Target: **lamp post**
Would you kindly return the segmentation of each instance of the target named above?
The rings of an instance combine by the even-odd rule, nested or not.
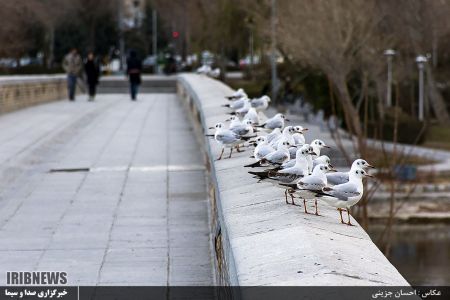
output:
[[[387,77],[386,106],[388,107],[392,106],[392,65],[393,57],[395,56],[396,52],[395,50],[391,49],[385,49],[384,54],[387,58]]]
[[[272,100],[276,103],[277,103],[278,81],[277,75],[276,60],[276,0],[272,0],[271,3],[271,84]]]
[[[252,18],[251,17],[247,17],[246,20],[249,30],[249,54],[250,58],[249,65],[250,77],[253,78],[253,74],[254,58],[254,23]]]
[[[427,62],[427,58],[422,55],[420,55],[416,57],[416,61],[419,71],[419,98],[418,117],[419,121],[423,121],[424,119],[424,73],[425,63]]]
[[[118,18],[118,20],[119,42],[118,40],[120,54],[119,59],[120,57],[120,71],[122,72],[124,71],[126,62],[125,61],[125,44],[124,40],[123,19],[123,9],[122,5],[123,5],[122,1],[118,0],[117,0]]]
[[[159,72],[158,67],[158,62],[157,43],[157,13],[155,9],[153,9],[152,14],[152,49],[153,55],[155,59],[154,64],[154,73],[156,74]]]

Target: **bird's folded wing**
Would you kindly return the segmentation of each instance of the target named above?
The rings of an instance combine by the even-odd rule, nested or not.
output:
[[[230,131],[231,132],[227,132],[221,133],[216,135],[216,138],[220,141],[227,143],[231,143],[236,141],[238,139],[237,136],[237,135]]]
[[[340,200],[346,201],[351,197],[355,197],[360,195],[361,194],[358,190],[356,185],[350,182],[347,183],[335,186],[332,188],[324,192],[325,195],[330,196],[331,196]]]
[[[271,162],[281,163],[285,160],[288,159],[288,155],[283,151],[276,151],[267,155],[265,158]]]
[[[349,177],[347,172],[334,172],[336,173],[332,173],[326,174],[327,179],[328,183],[334,185],[338,185],[346,183],[349,181]]]
[[[277,173],[276,175],[270,176],[268,177],[281,183],[294,183],[297,179],[301,178],[297,175],[293,174],[283,174]]]

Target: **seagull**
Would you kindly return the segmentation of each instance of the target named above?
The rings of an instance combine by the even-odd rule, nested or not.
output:
[[[222,105],[222,107],[226,107],[230,108],[234,110],[237,110],[242,108],[247,104],[245,103],[249,103],[249,99],[248,98],[244,96],[244,97],[239,98],[231,103],[230,104],[226,104]]]
[[[319,139],[315,139],[309,144],[313,147],[315,154],[313,154],[313,159],[319,157],[322,148],[332,148],[328,146],[323,141]]]
[[[290,144],[286,141],[280,141],[280,143],[278,146],[277,150],[274,151],[264,156],[263,158],[252,164],[246,165],[243,167],[258,167],[263,165],[264,164],[276,165],[280,165],[284,162],[288,160],[289,160],[289,152],[288,148]]]
[[[214,135],[216,142],[222,146],[222,150],[220,156],[217,160],[221,159],[225,149],[225,147],[230,147],[230,152],[229,157],[230,159],[233,151],[233,147],[237,146],[247,140],[251,138],[249,137],[243,137],[228,129],[225,129],[223,124],[218,122],[215,126],[216,131]],[[243,152],[238,149],[237,150],[239,152]],[[213,127],[209,128],[213,130]]]
[[[228,114],[235,115],[243,116],[247,114],[251,107],[250,102],[251,101],[247,98],[245,98],[244,101],[244,105],[241,107],[237,109],[233,112],[228,113]]]
[[[290,121],[282,114],[280,112],[273,117],[269,119],[267,119],[263,124],[256,126],[259,127],[272,130],[276,128],[280,128],[281,130],[284,126],[284,122],[286,121]]]
[[[221,68],[214,68],[216,69],[212,69],[208,74],[210,77],[217,78],[219,77],[221,72],[220,69]]]
[[[246,114],[244,116],[244,120],[247,119],[252,121],[255,125],[259,124],[259,117],[257,112],[255,108],[251,107],[250,107]]]
[[[329,185],[337,185],[341,184],[346,183],[349,181],[349,174],[356,169],[360,168],[362,169],[371,168],[375,168],[375,167],[369,164],[366,160],[362,159],[357,159],[352,163],[350,171],[348,172],[338,172],[330,174],[327,174],[327,181]]]
[[[256,109],[256,111],[263,111],[267,109],[271,100],[269,96],[265,95],[263,95],[263,96],[259,98],[255,98],[250,101],[252,107]]]
[[[325,144],[322,140],[316,139],[310,143],[310,145],[313,149],[314,155],[313,153],[309,159],[308,158],[310,169],[310,171],[311,173],[314,168],[313,160],[320,156],[321,149],[324,148],[331,148]]]
[[[303,131],[303,127],[301,126],[286,126],[283,130],[281,135],[277,135],[270,143],[273,147],[277,147],[275,146],[278,145],[279,141],[284,140],[288,141],[291,145],[295,145],[295,142],[293,136],[294,133],[302,132]]]
[[[238,116],[232,116],[228,119],[224,121],[226,122],[230,121],[229,128],[230,129],[231,129],[235,127],[241,126],[243,124],[241,120],[240,120]]]
[[[238,89],[238,90],[234,92],[231,96],[228,96],[224,97],[230,100],[237,99],[244,97],[245,97],[246,99],[247,95],[243,89],[241,88]]]
[[[266,135],[266,140],[269,144],[270,143],[280,135],[282,134],[281,129],[279,128],[275,128],[272,132]]]
[[[249,136],[254,137],[253,121],[249,120],[244,120],[242,123],[239,118],[239,117],[235,116],[231,116],[227,121],[231,121],[229,125],[229,129],[237,134],[241,136]]]
[[[261,181],[268,181],[276,186],[284,189],[285,199],[286,203],[289,204],[287,198],[288,190],[291,188],[280,184],[291,184],[296,183],[297,180],[303,177],[308,175],[307,170],[307,162],[305,156],[309,154],[309,150],[308,147],[303,147],[297,150],[296,162],[294,166],[292,167],[277,171],[276,169],[266,170],[262,172],[257,172],[249,171],[249,173],[253,175]],[[292,200],[291,204],[295,204],[292,194],[290,194]]]
[[[201,66],[195,71],[199,74],[203,74],[207,75],[207,74],[212,71],[211,66],[207,65],[203,65]]]
[[[254,158],[258,161],[262,159],[267,155],[270,153],[275,151],[275,149],[268,144],[265,136],[259,136],[256,140],[257,145],[254,150]]]
[[[281,169],[283,169],[291,167],[295,164],[295,159],[291,159],[283,164],[282,166],[281,164]],[[308,162],[308,166],[309,174],[311,174],[312,170],[312,169],[310,166],[312,160],[311,155],[313,154],[308,154],[306,157],[306,158]],[[308,144],[304,144],[304,145],[300,147],[308,147],[309,151],[309,153],[314,153],[313,150],[313,148]],[[290,148],[289,149],[291,155],[294,151],[298,147],[292,147]]]
[[[360,168],[354,168],[349,173],[349,180],[347,183],[336,185],[332,187],[324,187],[321,192],[316,193],[316,196],[328,203],[328,204],[337,208],[340,214],[340,219],[342,224],[345,224],[342,217],[342,210],[345,209],[348,215],[348,221],[346,224],[351,226],[350,215],[350,208],[354,205],[359,202],[362,197],[363,193],[363,187],[362,178],[367,177],[374,177],[368,174],[367,172]]]
[[[303,128],[302,126],[302,130],[299,132],[294,133],[293,136],[294,142],[296,146],[298,145],[302,145],[306,143],[305,137],[303,133],[309,129],[307,128]]]
[[[318,164],[314,169],[312,174],[304,177],[295,184],[286,184],[290,189],[289,193],[293,193],[299,196],[299,198],[303,198],[304,205],[304,209],[305,213],[308,213],[306,205],[306,199],[315,199],[317,192],[321,192],[323,188],[327,186],[327,179],[325,174],[330,171],[335,171],[330,165],[324,164]],[[315,214],[318,215],[317,200],[315,200]]]
[[[313,160],[313,169],[316,165],[321,164],[331,164],[331,162],[330,158],[326,155],[322,155]],[[328,175],[333,174],[337,174],[335,173],[330,173],[328,174],[327,175],[327,180],[330,180],[328,179]],[[327,182],[330,183],[329,181]]]

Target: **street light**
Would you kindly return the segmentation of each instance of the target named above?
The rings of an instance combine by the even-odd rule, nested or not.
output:
[[[425,120],[424,119],[424,73],[425,63],[427,62],[427,58],[422,55],[420,55],[416,57],[416,61],[419,71],[419,98],[418,119],[421,121]]]
[[[276,61],[276,13],[277,15],[276,8],[276,4],[277,6],[276,0],[272,0],[271,3],[271,68],[272,100],[276,103],[277,103],[278,81]]]
[[[395,56],[396,52],[395,50],[391,49],[385,49],[384,54],[387,58],[387,65],[388,69],[387,78],[387,88],[386,103],[387,107],[393,106],[392,105],[392,91],[391,93],[392,87],[392,65],[393,57]]]
[[[154,73],[156,74],[159,72],[158,67],[158,62],[157,43],[157,13],[155,9],[153,9],[152,14],[152,49],[153,55],[155,59],[154,64]]]

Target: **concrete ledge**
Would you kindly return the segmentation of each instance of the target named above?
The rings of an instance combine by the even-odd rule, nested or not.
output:
[[[213,220],[212,229],[215,236],[215,260],[218,280],[217,284],[228,285],[259,286],[264,285],[320,285],[335,286],[356,285],[360,286],[379,285],[404,286],[410,285],[389,262],[359,225],[352,227],[339,224],[339,212],[323,203],[319,204],[320,217],[304,214],[301,208],[285,204],[282,192],[265,183],[257,183],[247,172],[243,165],[251,161],[249,152],[234,154],[232,158],[215,161],[220,153],[220,149],[213,139],[204,138],[207,128],[225,119],[226,109],[219,106],[227,101],[223,98],[233,91],[222,83],[204,76],[191,74],[183,74],[178,77],[178,93],[188,106],[197,125],[197,133],[203,141],[206,154],[206,162],[209,172],[209,185]]]
[[[35,75],[33,76],[0,76],[0,113],[4,113],[9,112],[23,108],[52,101],[60,100],[66,98],[67,92],[66,75]]]

